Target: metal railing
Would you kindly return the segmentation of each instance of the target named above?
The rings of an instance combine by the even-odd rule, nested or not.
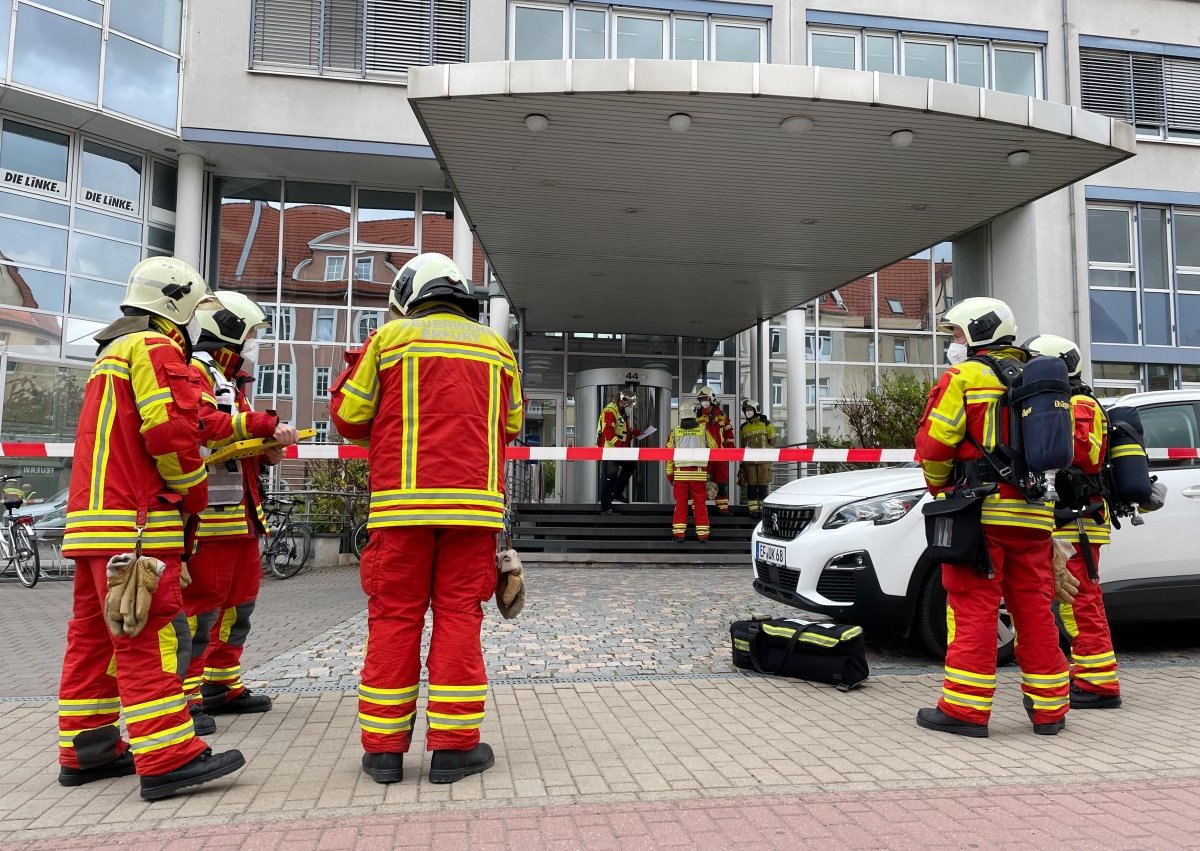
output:
[[[369,505],[369,494],[363,491],[335,491],[315,490],[302,490],[273,491],[265,495],[265,502],[277,498],[294,500],[296,505],[292,515],[293,522],[305,524],[316,534],[339,533],[342,539],[341,548],[342,552],[352,552],[352,533],[359,522],[366,518]]]

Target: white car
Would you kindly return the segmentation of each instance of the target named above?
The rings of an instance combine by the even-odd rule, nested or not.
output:
[[[914,637],[931,656],[945,654],[945,595],[938,570],[926,559],[924,521],[918,506],[929,498],[920,469],[915,466],[830,474],[795,480],[767,497],[762,520],[753,533],[751,547],[755,591],[773,600],[879,631]],[[1101,557],[1101,581],[1110,622],[1190,620],[1200,618],[1200,560],[1195,549],[1200,518],[1200,460],[1151,460],[1151,471],[1169,488],[1165,508],[1148,515],[1140,528],[1123,519]],[[1149,448],[1200,448],[1200,389],[1133,394],[1110,403],[1138,408]],[[1006,612],[1002,611],[998,628],[998,656],[1005,662],[1013,655],[1014,635]]]

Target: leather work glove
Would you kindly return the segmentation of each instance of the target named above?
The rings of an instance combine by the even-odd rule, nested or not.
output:
[[[193,581],[186,562],[181,563],[180,584],[181,588],[187,588]]]
[[[505,619],[513,619],[522,611],[525,600],[525,591],[522,562],[514,549],[507,549],[497,555],[497,581],[495,597],[498,609]]]
[[[1055,539],[1053,543],[1053,564],[1055,596],[1062,603],[1071,604],[1078,592],[1080,584],[1067,567],[1068,558],[1074,555],[1074,549],[1068,542]]]
[[[106,574],[108,591],[105,599],[104,619],[114,636],[123,634],[132,637],[140,633],[146,624],[153,597],[158,588],[159,580],[166,566],[162,561],[146,556],[135,558],[133,554],[122,554],[112,557],[109,561]]]
[[[709,481],[706,486],[706,490],[707,498],[711,500],[716,500],[718,493],[718,487],[716,482]]]
[[[1147,513],[1159,510],[1164,506],[1167,493],[1167,486],[1156,479],[1152,483],[1150,499],[1139,506],[1140,510]]]

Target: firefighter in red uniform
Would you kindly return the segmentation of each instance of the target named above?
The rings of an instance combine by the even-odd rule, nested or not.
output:
[[[642,431],[633,427],[631,421],[632,412],[636,405],[636,391],[632,388],[623,388],[619,391],[617,399],[607,404],[602,411],[597,424],[597,446],[625,448],[641,435]],[[637,467],[637,461],[607,461],[603,463],[607,470],[601,486],[601,513],[614,513],[613,500],[618,497],[624,498],[625,490]]]
[[[1061,483],[1057,489],[1061,498],[1073,494],[1089,511],[1081,516],[1062,519],[1054,534],[1055,539],[1069,542],[1076,554],[1067,560],[1066,567],[1079,585],[1072,602],[1058,601],[1059,616],[1071,639],[1071,676],[1070,705],[1072,709],[1117,708],[1121,705],[1116,659],[1099,581],[1100,547],[1111,542],[1109,511],[1100,489],[1097,477],[1108,454],[1108,418],[1089,388],[1082,383],[1082,355],[1074,342],[1056,335],[1040,335],[1027,342],[1026,347],[1036,354],[1061,358],[1066,365],[1072,384],[1071,406],[1074,429],[1074,470],[1060,474]]]
[[[693,462],[669,460],[666,464],[667,479],[672,486],[674,498],[676,502],[672,525],[673,539],[677,542],[684,542],[686,534],[689,500],[693,506],[697,539],[702,542],[709,541],[710,529],[706,500],[707,465]],[[680,422],[679,426],[672,430],[667,441],[667,448],[680,449],[716,449],[716,443],[711,434],[693,417],[684,417]]]
[[[245,764],[238,750],[214,755],[196,734],[181,687],[181,662],[188,639],[180,588],[181,561],[188,518],[206,505],[207,480],[200,454],[199,387],[190,376],[187,358],[196,335],[194,311],[210,294],[197,271],[175,258],[158,257],[144,260],[132,269],[122,309],[124,316],[94,336],[101,347],[85,388],[76,438],[63,552],[76,563],[73,615],[69,625],[59,698],[59,782],[67,786],[138,773],[143,799],[154,800],[231,773]],[[124,630],[114,637],[104,616],[109,574],[130,551],[158,560],[163,565],[151,597],[144,627],[133,635]],[[123,713],[129,741],[123,741],[117,724]],[[152,583],[129,579],[149,591]]]
[[[1052,507],[1043,501],[1031,501],[992,467],[981,448],[991,454],[998,445],[1008,445],[1007,422],[1000,405],[1006,388],[988,363],[967,359],[978,354],[1025,360],[1028,354],[1013,345],[1018,331],[1012,311],[1004,302],[989,298],[968,298],[947,311],[938,327],[954,337],[947,356],[952,365],[931,392],[915,442],[930,491],[939,496],[961,484],[999,484],[982,505],[982,533],[993,576],[971,564],[943,564],[941,577],[947,593],[948,646],[942,695],[936,708],[920,709],[916,723],[931,730],[986,738],[996,681],[997,625],[1001,598],[1006,603],[1019,637],[1015,653],[1021,668],[1024,704],[1038,734],[1053,735],[1063,729],[1068,708],[1069,675],[1051,608],[1054,591],[1050,541],[1054,523]]]
[[[731,448],[735,447],[733,423],[720,406],[712,388],[706,385],[700,388],[697,395],[698,406],[697,419],[713,438],[719,448]],[[725,515],[729,514],[729,462],[711,462],[708,468],[709,480],[715,484],[717,489],[715,502],[718,513]]]
[[[494,595],[497,583],[496,538],[502,528],[505,501],[504,446],[521,432],[524,414],[517,364],[507,341],[478,321],[478,305],[460,268],[441,254],[422,254],[405,264],[394,280],[389,298],[394,318],[371,334],[361,354],[339,377],[331,392],[331,416],[339,433],[367,448],[371,472],[370,539],[361,561],[361,581],[368,598],[368,645],[358,696],[364,771],[379,784],[402,781],[403,755],[410,746],[421,672],[420,646],[425,614],[432,605],[433,630],[428,659],[427,748],[432,751],[430,781],[449,784],[494,765],[492,748],[479,740],[488,685],[481,646],[482,603]]]
[[[268,695],[251,693],[240,682],[240,661],[263,574],[257,537],[265,533],[259,475],[263,466],[278,458],[261,454],[209,469],[208,506],[201,516],[197,536],[199,548],[188,564],[193,581],[184,591],[185,610],[192,633],[190,657],[183,686],[198,733],[204,734],[216,731],[215,714],[267,712],[273,703]],[[243,391],[255,362],[257,329],[268,326],[265,310],[245,295],[235,292],[218,292],[213,307],[198,310],[201,332],[192,364],[202,386],[200,411],[207,447],[212,450],[241,439],[272,438],[284,446],[296,443],[296,428],[280,422],[275,412],[254,413]]]

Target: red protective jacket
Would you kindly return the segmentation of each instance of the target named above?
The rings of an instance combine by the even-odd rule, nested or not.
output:
[[[597,445],[604,447],[630,447],[631,441],[642,435],[642,430],[634,428],[630,425],[630,419],[615,400],[614,401],[607,404],[601,413],[597,429]]]
[[[69,556],[99,556],[131,551],[136,541],[138,525],[145,525],[141,547],[148,552],[177,554],[183,552],[183,526],[180,512],[197,513],[207,504],[207,475],[200,454],[201,426],[198,413],[200,386],[185,360],[183,337],[173,325],[154,316],[147,329],[123,334],[103,347],[86,384],[76,436],[63,553]]]
[[[525,413],[516,361],[507,342],[489,328],[471,320],[448,304],[434,303],[410,317],[389,321],[370,336],[360,356],[340,375],[331,390],[331,419],[341,435],[368,448],[371,493],[369,528],[430,525],[502,528],[504,507],[504,446],[520,433]]]
[[[240,357],[224,347],[213,354],[213,363],[229,383],[233,395],[234,413],[221,410],[216,396],[217,386],[208,366],[202,360],[194,359],[191,365],[201,383],[200,417],[203,423],[206,446],[211,451],[240,440],[272,437],[279,422],[277,414],[254,412],[241,386],[249,376],[236,370]],[[197,536],[204,539],[254,537],[265,532],[265,521],[261,506],[262,498],[259,475],[263,466],[263,455],[236,460],[242,474],[244,492],[241,504],[208,507],[201,515]]]
[[[1108,420],[1104,411],[1090,395],[1077,393],[1071,400],[1072,417],[1074,429],[1074,456],[1072,465],[1089,476],[1096,476],[1100,471],[1107,453],[1108,433]],[[1111,543],[1111,529],[1107,509],[1083,518],[1084,531],[1091,545],[1103,545]],[[1054,537],[1077,543],[1081,542],[1078,523],[1071,522],[1055,530]],[[1091,500],[1093,505],[1103,502],[1103,497],[1098,495]]]
[[[713,438],[719,448],[731,448],[735,446],[733,425],[731,420],[718,405],[713,404],[707,413],[702,410],[696,417],[697,421],[704,426],[706,430]]]

